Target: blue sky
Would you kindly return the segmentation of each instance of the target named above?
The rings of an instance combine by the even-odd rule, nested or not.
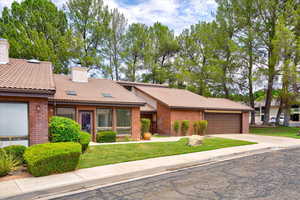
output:
[[[213,19],[212,13],[216,10],[217,6],[214,0],[104,0],[105,4],[111,8],[117,8],[125,15],[128,20],[128,23],[138,22],[143,23],[150,25],[158,21],[169,26],[171,28],[178,34],[185,28],[187,28],[192,24],[196,24],[199,20],[204,21],[209,21]],[[0,0],[0,11],[5,6],[9,6],[14,0]],[[52,0],[57,6],[62,7],[66,0]]]

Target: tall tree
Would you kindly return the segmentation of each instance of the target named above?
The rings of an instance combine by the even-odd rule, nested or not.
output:
[[[145,49],[148,31],[148,27],[146,25],[138,23],[135,23],[130,25],[126,33],[124,41],[124,50],[122,54],[122,56],[124,63],[127,67],[123,67],[123,71],[125,74],[126,80],[132,81],[134,82],[138,80],[139,80],[138,74],[137,73],[142,69],[144,64],[143,62],[145,54]]]
[[[67,12],[70,23],[70,28],[72,29],[74,37],[74,51],[75,55],[72,60],[73,62],[89,69],[101,69],[101,62],[103,61],[103,57],[101,54],[101,48],[103,44],[106,33],[107,35],[108,26],[110,22],[110,15],[107,6],[104,6],[102,0],[69,0],[66,4],[65,8]]]
[[[179,49],[178,44],[173,32],[168,27],[157,22],[149,28],[149,33],[146,45],[146,50],[144,60],[145,58],[145,69],[147,70],[147,74],[144,74],[143,79],[146,82],[150,81],[153,83],[159,83],[172,82],[173,77],[171,76],[175,73],[172,73],[172,63],[171,59],[174,55]]]
[[[13,2],[10,9],[6,6],[2,12],[2,16],[0,19],[0,37],[8,39],[10,44],[10,56],[15,58],[36,59],[50,61],[54,64],[54,73],[67,73],[70,56],[72,55],[70,38],[72,38],[72,35],[68,28],[68,24],[66,16],[64,12],[57,9],[57,7],[49,0],[25,0],[20,3]]]
[[[113,9],[111,13],[111,18],[107,34],[105,38],[105,44],[104,51],[105,56],[108,61],[111,74],[111,78],[117,80],[121,79],[120,78],[120,69],[122,60],[122,53],[124,50],[124,40],[127,21],[123,14],[120,13],[117,9]]]

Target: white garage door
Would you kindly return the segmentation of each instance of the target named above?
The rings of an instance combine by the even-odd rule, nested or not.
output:
[[[28,146],[28,104],[24,103],[0,103],[0,147],[6,146],[14,144],[19,144]]]

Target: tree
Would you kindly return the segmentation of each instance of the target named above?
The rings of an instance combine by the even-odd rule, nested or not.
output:
[[[260,26],[260,21],[257,20],[258,16],[256,5],[253,0],[242,0],[238,1],[233,1],[233,11],[239,31],[236,37],[238,40],[240,48],[240,52],[242,56],[240,57],[242,61],[241,64],[242,70],[245,74],[240,78],[242,79],[240,82],[247,76],[247,81],[245,87],[246,91],[248,89],[249,101],[250,106],[254,109],[255,107],[255,101],[253,80],[255,79],[254,71],[257,71],[259,67],[258,62],[259,64],[260,57],[262,57],[261,53],[259,49],[262,48],[261,40],[259,38],[257,34]],[[255,124],[255,110],[251,111],[251,124]],[[255,65],[257,66],[255,70]]]
[[[65,13],[57,8],[50,0],[25,0],[20,3],[13,2],[10,9],[5,7],[2,12],[2,16],[0,19],[0,37],[8,39],[10,46],[10,56],[16,58],[34,59],[50,61],[54,64],[54,73],[67,73],[69,61],[72,54],[70,38],[72,38],[72,34],[68,28],[68,22]]]
[[[111,18],[107,34],[105,38],[105,44],[104,51],[105,56],[108,61],[111,74],[111,78],[117,80],[121,79],[120,78],[120,68],[122,60],[122,53],[124,50],[124,44],[125,30],[127,23],[127,22],[123,14],[119,13],[118,9],[114,9],[111,13]]]
[[[149,28],[149,33],[145,49],[145,54],[144,58],[145,68],[147,72],[143,77],[143,81],[147,82],[151,81],[153,83],[160,83],[171,82],[173,77],[172,66],[171,58],[173,57],[175,53],[179,51],[179,47],[174,35],[173,31],[171,31],[168,27],[157,22]]]
[[[74,53],[73,62],[89,69],[98,69],[103,70],[101,67],[101,63],[103,60],[103,55],[101,54],[101,50],[104,40],[105,36],[108,31],[108,26],[110,22],[110,15],[107,6],[104,6],[102,0],[69,0],[66,4],[65,8],[70,22],[70,27],[72,30],[74,37]]]
[[[122,58],[126,66],[126,67],[123,68],[124,75],[125,73],[126,80],[132,81],[134,82],[139,79],[137,76],[137,72],[142,69],[144,64],[143,62],[145,55],[145,49],[148,31],[148,27],[146,25],[138,23],[135,23],[130,25],[126,33],[124,41],[124,50],[122,54]]]

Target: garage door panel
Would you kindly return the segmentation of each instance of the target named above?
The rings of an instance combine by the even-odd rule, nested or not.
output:
[[[208,122],[208,127],[206,133],[209,134],[215,134],[234,133],[241,133],[241,114],[219,113],[205,113],[205,118]]]

